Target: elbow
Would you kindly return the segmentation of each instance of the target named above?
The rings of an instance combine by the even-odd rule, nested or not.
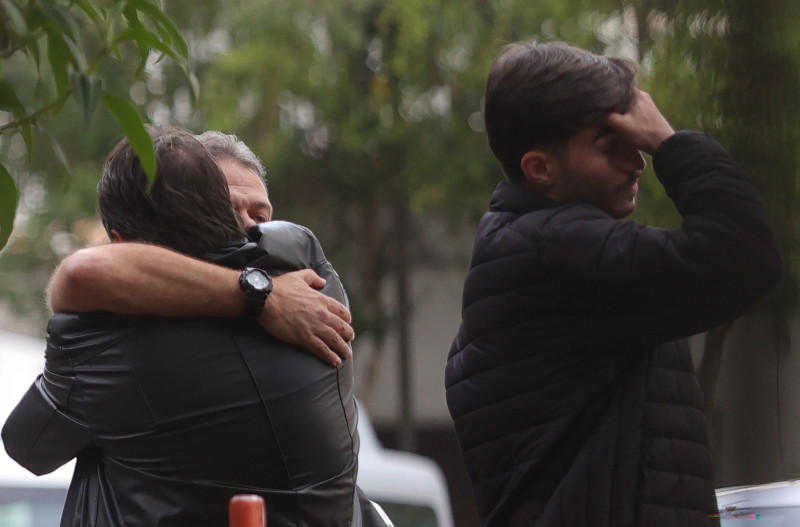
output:
[[[739,279],[740,287],[747,291],[747,297],[752,299],[756,302],[760,301],[776,289],[784,276],[784,265],[780,253],[776,248],[761,251],[757,256],[753,255],[750,260],[749,264],[744,267]]]
[[[53,313],[74,312],[84,312],[98,309],[90,303],[91,297],[86,294],[93,289],[102,271],[106,266],[104,262],[104,253],[93,248],[88,248],[77,251],[63,260],[52,277],[48,289],[48,302]]]
[[[763,280],[767,285],[768,289],[774,286],[782,279],[784,272],[784,265],[782,256],[777,244],[774,244],[762,251],[760,255],[754,260],[759,263],[760,272]]]
[[[7,455],[21,466],[37,476],[43,475],[53,471],[55,469],[45,466],[40,466],[29,463],[30,449],[27,445],[22,445],[7,422],[3,427],[1,433],[3,445]]]
[[[777,255],[772,264],[769,270],[770,276],[772,280],[772,285],[777,284],[784,275],[784,266],[781,257]]]

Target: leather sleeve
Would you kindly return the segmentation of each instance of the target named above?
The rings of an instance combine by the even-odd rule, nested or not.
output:
[[[205,255],[207,261],[230,268],[239,269],[246,267],[254,267],[262,269],[275,276],[294,271],[305,269],[310,269],[326,280],[326,285],[322,288],[321,292],[349,307],[349,302],[340,278],[331,264],[327,259],[317,238],[309,228],[289,222],[276,220],[259,224],[248,231],[248,236],[254,242],[240,246],[224,248]]]
[[[58,408],[58,403],[64,403],[54,398],[69,392],[63,381],[70,382],[67,378],[46,379],[44,375],[40,375],[10,414],[2,429],[2,437],[5,449],[9,456],[25,468],[37,475],[46,474],[58,468],[76,456],[78,452],[92,442],[92,436],[87,425],[69,416]]]
[[[291,271],[310,268],[327,281],[321,292],[348,306],[348,299],[339,277],[332,265],[326,258],[322,248],[318,240],[311,230],[303,226],[283,221],[272,221],[258,225],[262,235],[258,244],[265,254],[259,265],[268,268]]]

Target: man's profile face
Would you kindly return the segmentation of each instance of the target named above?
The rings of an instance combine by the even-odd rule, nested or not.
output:
[[[228,183],[231,201],[236,213],[241,219],[246,230],[258,224],[271,220],[272,214],[272,206],[265,187],[257,173],[234,160],[228,158],[224,158],[217,162]]]
[[[560,156],[553,172],[554,185],[550,197],[559,203],[582,202],[594,204],[615,218],[620,219],[632,213],[636,203],[635,199],[638,191],[638,180],[646,163],[640,152],[629,142],[623,139],[611,128],[604,123],[581,130],[567,142],[566,153]]]

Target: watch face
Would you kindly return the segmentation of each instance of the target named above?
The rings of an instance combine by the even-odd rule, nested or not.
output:
[[[256,272],[252,272],[247,274],[246,278],[247,282],[255,288],[259,290],[266,289],[269,283],[268,279],[261,273]]]

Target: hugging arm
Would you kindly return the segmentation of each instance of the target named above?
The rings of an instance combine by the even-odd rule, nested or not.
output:
[[[244,293],[238,285],[240,271],[201,261],[158,246],[139,243],[115,243],[81,250],[66,258],[52,277],[48,290],[48,298],[52,312],[85,312],[101,310],[123,314],[192,317],[206,316],[233,317],[243,314],[245,303]],[[304,347],[330,364],[337,365],[352,354],[348,343],[354,337],[349,311],[341,304],[316,290],[324,285],[324,280],[310,270],[301,270],[273,278],[273,289],[258,320],[259,324],[276,338]]]

